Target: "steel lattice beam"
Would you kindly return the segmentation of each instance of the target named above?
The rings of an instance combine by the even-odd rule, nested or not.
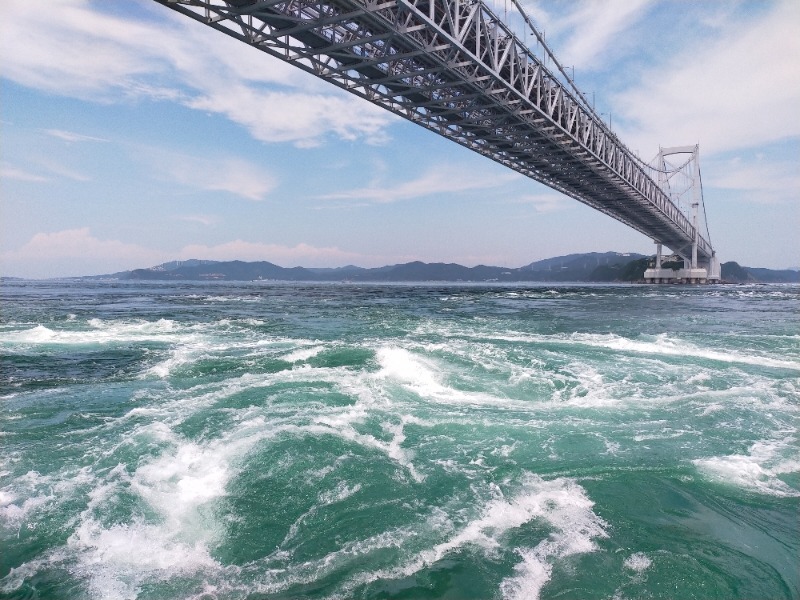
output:
[[[309,72],[607,214],[685,256],[696,239],[699,259],[708,261],[714,253],[709,241],[695,232],[694,226],[655,181],[653,173],[541,63],[538,59],[481,0],[155,0],[167,6]]]

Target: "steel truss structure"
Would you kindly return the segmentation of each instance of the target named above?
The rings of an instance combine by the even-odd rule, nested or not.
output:
[[[595,112],[570,91],[482,0],[155,0],[160,3],[298,67],[607,214],[687,257],[694,251],[702,264],[715,255],[710,243],[658,185],[655,171],[642,162],[615,136]]]

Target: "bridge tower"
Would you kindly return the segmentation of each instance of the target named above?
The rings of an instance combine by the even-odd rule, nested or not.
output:
[[[678,248],[672,248],[673,252],[683,260],[683,268],[676,270],[662,268],[663,241],[654,238],[657,247],[655,266],[645,271],[644,278],[649,283],[703,283],[720,281],[720,265],[715,253],[701,261],[698,258],[698,245],[701,235],[701,229],[705,230],[706,239],[710,239],[706,220],[699,160],[699,144],[692,146],[684,146],[661,148],[650,166],[661,189],[670,200],[692,224],[693,232],[690,243]],[[677,163],[673,157],[678,157]]]

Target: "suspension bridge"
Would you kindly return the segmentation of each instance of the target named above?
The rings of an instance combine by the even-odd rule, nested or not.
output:
[[[647,164],[623,144],[586,99],[516,0],[512,0],[522,31],[518,32],[481,0],[155,0],[164,5],[325,80],[554,189],[608,215],[651,238],[657,245],[656,264],[644,274],[649,282],[683,281],[700,282],[720,280],[720,269],[705,222],[698,146],[661,148],[655,159]],[[678,271],[661,268],[663,246],[684,260],[684,268]]]

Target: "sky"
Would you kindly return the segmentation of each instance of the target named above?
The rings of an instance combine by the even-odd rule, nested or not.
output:
[[[415,260],[518,267],[543,258],[579,252],[655,252],[654,241],[600,213],[302,71],[149,0],[1,0],[0,5],[0,275],[37,278],[103,274],[184,259],[265,260],[287,267],[383,266]],[[787,268],[800,265],[800,1],[525,0],[524,5],[561,62],[630,149],[650,161],[662,147],[698,144],[710,239],[720,259],[754,267]],[[505,0],[493,0],[497,14],[506,14]]]

